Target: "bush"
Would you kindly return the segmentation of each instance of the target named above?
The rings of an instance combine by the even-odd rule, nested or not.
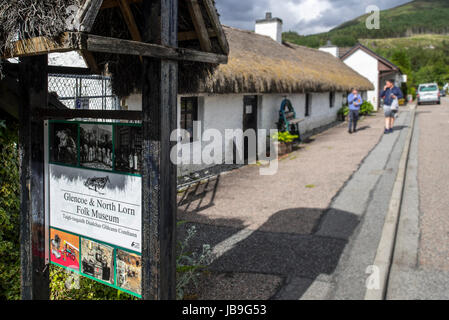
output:
[[[274,140],[281,142],[288,143],[292,142],[297,139],[300,138],[298,137],[300,136],[291,134],[287,131],[283,132],[279,132],[275,134],[273,134],[271,138]]]
[[[349,109],[348,105],[345,105],[341,108],[340,108],[337,114],[337,115],[346,117],[349,113]]]
[[[360,108],[360,115],[369,115],[374,112],[374,106],[368,101],[364,101]]]
[[[412,95],[414,101],[416,98],[416,94],[417,96],[416,89],[415,87],[412,87],[410,88],[408,93]]]
[[[20,195],[19,182],[19,162],[17,146],[18,136],[18,128],[16,123],[8,123],[8,127],[5,120],[0,120],[0,300],[13,300],[20,299],[20,254],[19,229]]]
[[[211,262],[213,257],[210,245],[204,244],[201,252],[191,252],[187,251],[190,241],[196,236],[197,232],[196,227],[193,226],[188,229],[186,238],[182,241],[178,242],[178,248],[176,264],[177,264],[177,281],[176,290],[177,300],[182,300],[185,296],[185,292],[192,286],[197,287],[201,273]],[[179,222],[178,226],[182,225],[185,222]]]
[[[53,300],[137,300],[137,298],[129,294],[105,285],[80,275],[72,271],[67,270],[57,266],[51,265],[50,268],[50,299]]]

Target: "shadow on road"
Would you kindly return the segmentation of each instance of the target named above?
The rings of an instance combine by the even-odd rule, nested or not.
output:
[[[357,131],[363,131],[371,128],[371,126],[363,126],[359,128],[357,128]]]
[[[182,195],[178,200],[178,213],[193,212],[197,213],[207,209],[214,206],[214,201],[220,181],[220,175],[216,176],[216,177],[209,179],[204,183],[198,183],[188,188]]]
[[[399,125],[393,127],[393,131],[401,131],[401,130],[409,128],[409,126]]]
[[[236,241],[228,240],[245,229],[220,225],[216,220],[213,224],[197,223],[188,223],[185,228],[193,225],[197,228],[198,234],[191,244],[191,251],[200,251],[204,243],[215,247],[218,243],[229,242],[223,249],[210,266],[209,271],[218,274],[250,274],[275,275],[282,278],[281,285],[272,288],[268,296],[274,299],[291,300],[300,299],[316,279],[328,281],[335,270],[349,238],[359,223],[358,217],[348,212],[337,210],[325,210],[313,208],[293,208],[276,212],[257,230],[249,230],[247,237]],[[249,279],[238,284],[246,288],[237,291],[246,293],[242,296],[234,296],[228,292],[223,299],[253,299],[258,291],[261,284],[255,283]],[[214,287],[214,291],[225,290],[216,284],[207,282],[202,285],[208,288]],[[234,226],[238,221],[233,221]],[[224,218],[222,222],[228,222]],[[216,298],[220,299],[219,293]],[[184,232],[180,232],[181,237]]]

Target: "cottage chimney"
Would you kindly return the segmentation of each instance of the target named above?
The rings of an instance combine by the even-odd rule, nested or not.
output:
[[[265,19],[256,20],[255,31],[255,33],[271,37],[271,38],[279,43],[282,43],[282,29],[283,21],[279,18],[273,18],[271,12],[266,12]]]
[[[319,48],[320,52],[321,51],[327,52],[338,58],[339,56],[339,48],[336,46],[332,44],[331,40],[328,40],[326,45],[324,46]]]

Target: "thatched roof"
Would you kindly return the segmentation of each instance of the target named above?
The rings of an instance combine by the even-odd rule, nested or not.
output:
[[[142,84],[142,58],[134,53],[124,50],[131,42],[142,42],[146,34],[153,32],[145,29],[144,0],[0,0],[0,58],[18,57],[55,52],[63,52],[80,50],[90,70],[94,73],[106,73],[112,75],[114,93],[120,96],[127,96]],[[197,78],[209,73],[220,63],[224,63],[229,48],[215,6],[215,0],[190,0],[178,2],[178,47],[160,44],[156,36],[153,44],[160,45],[155,51],[160,53],[162,48],[167,56],[180,60],[180,77],[187,82],[198,82]],[[115,52],[100,48],[104,42],[113,40]],[[204,59],[207,53],[209,57],[217,57],[213,61]],[[92,45],[92,41],[97,41],[100,45]],[[115,40],[124,40],[129,42],[119,42]],[[154,57],[147,52],[146,56]]]
[[[371,82],[346,65],[339,59],[328,53],[313,49],[288,43],[281,44],[266,36],[256,34],[252,32],[224,26],[225,33],[229,43],[230,49],[228,64],[219,66],[213,73],[194,90],[186,90],[191,92],[196,91],[202,93],[301,93],[307,91],[317,92],[336,91],[349,91],[354,87],[360,90],[373,90],[374,88]]]

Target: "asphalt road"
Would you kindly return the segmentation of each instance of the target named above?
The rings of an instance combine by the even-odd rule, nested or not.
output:
[[[449,299],[449,220],[448,216],[449,182],[449,167],[447,160],[449,153],[449,98],[444,98],[441,105],[426,105],[418,106],[415,125],[410,152],[399,224],[394,254],[387,291],[387,299]]]

